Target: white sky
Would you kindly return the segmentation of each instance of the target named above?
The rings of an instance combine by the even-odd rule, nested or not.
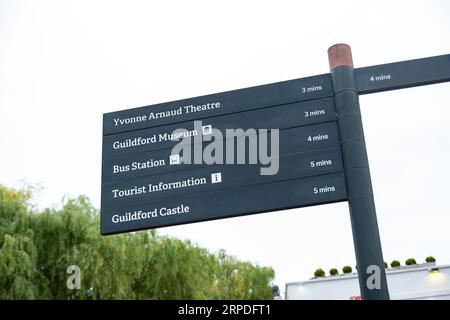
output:
[[[39,206],[60,205],[62,197],[86,194],[98,208],[100,204],[102,113],[323,73],[328,72],[327,48],[341,41],[352,45],[355,67],[386,63],[450,53],[450,1],[444,1],[221,1],[40,1],[0,0],[0,183],[13,187],[21,186],[23,181],[44,187],[36,201]],[[439,263],[450,263],[450,168],[450,83],[369,95],[360,98],[385,261],[415,257],[419,262],[429,255],[435,256]],[[159,229],[160,233],[188,239],[213,250],[223,248],[239,258],[275,267],[277,275],[275,283],[283,287],[286,281],[306,280],[318,266],[327,269],[355,263],[347,203],[342,203]]]

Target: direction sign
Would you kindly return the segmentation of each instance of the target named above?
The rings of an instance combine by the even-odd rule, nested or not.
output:
[[[314,76],[143,107],[104,114],[102,182],[102,233],[107,234],[184,223],[234,216],[279,209],[285,207],[297,207],[346,200],[346,191],[338,119],[346,142],[348,134],[352,135],[352,118],[344,113],[339,121],[337,116],[334,93],[346,89],[347,83],[333,80],[337,73]],[[450,55],[393,63],[351,70],[357,92],[363,94],[445,81],[449,81]],[[249,163],[250,153],[244,155],[244,164],[238,164],[238,139],[242,138],[248,149],[252,137],[261,138],[260,129],[279,129],[279,139],[275,142],[270,139],[266,141],[268,151],[277,143],[277,153],[272,159],[278,162],[279,169],[272,175],[261,175],[260,166]],[[153,219],[139,219],[125,223],[112,221],[113,216],[160,206],[168,207],[180,201],[191,206],[191,214],[175,215],[161,215]],[[184,140],[192,150],[206,151],[211,143],[223,142],[219,146],[215,145],[215,151],[224,154],[232,149],[231,163],[197,161],[195,152],[184,154],[174,153],[174,148]],[[279,192],[293,185],[308,189],[306,195],[294,195],[289,191],[273,200],[256,205],[257,199]],[[339,191],[314,194],[310,194],[313,184],[339,186]],[[262,193],[257,197],[254,190],[258,190]],[[217,209],[223,205],[228,209]]]
[[[450,81],[450,54],[438,56],[392,63],[354,69],[357,90],[359,94],[365,94],[411,87],[438,83]]]
[[[193,98],[115,112],[103,114],[103,134],[106,135],[164,125],[233,113],[280,105],[332,96],[331,74],[324,74],[315,76],[230,91]]]
[[[106,157],[104,154],[103,167],[103,183],[106,183],[117,180],[122,180],[155,174],[160,174],[174,171],[187,170],[197,166],[205,166],[204,162],[199,165],[194,163],[194,155],[192,152],[190,164],[171,164],[170,158],[172,150],[171,148],[153,151],[142,146],[135,152],[130,152],[129,156],[125,152],[119,157]],[[338,146],[339,146],[339,136],[337,124],[335,121],[315,125],[286,129],[280,131],[279,138],[279,155],[283,155]],[[238,144],[234,143],[234,154],[236,159],[237,154],[236,148]],[[209,142],[200,142],[205,149]],[[224,155],[226,152],[226,142],[223,143]],[[268,139],[268,149],[270,149],[272,142]],[[179,143],[174,141],[172,145]],[[237,159],[233,162],[237,164]]]
[[[339,133],[330,75],[328,74],[226,92],[168,103],[105,114],[104,123],[102,179],[101,234],[107,234],[256,213],[266,211],[346,200],[346,192],[341,155]],[[261,166],[250,162],[250,140],[255,139],[261,141],[261,130],[279,129],[278,140],[266,139],[267,150],[277,150],[271,157],[278,167],[275,174],[261,175]],[[153,219],[138,219],[126,222],[114,221],[114,217],[159,207],[167,208],[176,203],[182,203],[190,208],[190,214],[174,215],[159,215]],[[197,162],[195,152],[180,155],[172,149],[185,140],[192,150],[206,150],[211,142],[223,154],[232,151],[226,162],[213,163]],[[239,153],[239,140],[244,142],[248,152],[242,157]],[[257,206],[253,203],[260,197],[269,198]],[[296,193],[292,190],[299,190],[305,193]],[[240,165],[238,158],[245,161]]]
[[[202,193],[170,199],[147,202],[143,204],[123,207],[117,206],[102,213],[101,233],[105,235],[137,230],[210,220],[299,207],[329,203],[346,200],[346,192],[343,172],[334,174],[255,185],[248,187],[231,189],[226,191]]]
[[[320,150],[293,154],[280,157],[279,162],[279,172],[275,175],[261,175],[259,166],[250,164],[244,165],[214,165],[160,175],[156,175],[135,179],[102,185],[102,209],[118,206],[124,206],[143,203],[160,199],[168,199],[193,194],[212,192],[266,183],[339,172],[343,172],[340,149],[337,147]]]
[[[142,152],[170,148],[178,144],[180,139],[184,137],[191,137],[195,141],[201,139],[201,136],[211,134],[211,131],[205,133],[204,128],[218,129],[225,135],[227,129],[235,130],[239,128],[245,131],[250,128],[256,130],[273,128],[282,129],[303,126],[311,124],[327,122],[336,120],[336,115],[333,97],[303,102],[299,102],[290,104],[227,115],[203,119],[200,125],[192,121],[185,122],[109,135],[105,136],[103,142],[103,159],[124,155],[129,155]],[[172,133],[178,129],[184,129],[185,132],[177,134]]]

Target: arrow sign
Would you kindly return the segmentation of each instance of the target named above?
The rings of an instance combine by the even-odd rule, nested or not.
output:
[[[450,81],[450,54],[444,55],[393,63],[379,65],[360,68],[355,69],[354,72],[357,90],[359,94],[366,94],[418,86],[433,84]]]
[[[345,201],[347,196],[343,173],[336,173],[327,175],[262,184],[219,192],[202,193],[171,199],[159,200],[127,207],[116,206],[111,208],[102,210],[102,216],[101,233],[104,235],[167,226],[252,214],[284,209],[302,207],[321,204]]]
[[[165,125],[194,120],[257,109],[332,96],[332,87],[330,73],[280,82],[197,97],[120,111],[103,114],[103,134],[106,135]]]

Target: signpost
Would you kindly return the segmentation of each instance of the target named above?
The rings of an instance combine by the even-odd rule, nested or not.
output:
[[[367,156],[358,99],[357,95],[450,81],[450,55],[427,58],[354,69],[350,49],[347,45],[338,44],[328,50],[331,73],[165,103],[104,114],[103,131],[101,233],[105,235],[244,215],[344,201],[348,200],[350,212],[362,299],[389,299]]]

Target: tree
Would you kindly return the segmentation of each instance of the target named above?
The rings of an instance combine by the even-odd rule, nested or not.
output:
[[[414,258],[410,258],[406,260],[405,263],[407,266],[414,265],[416,265],[417,264],[415,259]]]
[[[237,260],[233,257],[226,255],[225,250],[220,250],[217,256],[218,262],[214,273],[211,299],[257,299],[257,297],[264,299],[272,299],[272,287],[266,287],[267,279],[273,279],[275,274],[272,268],[255,266],[248,262],[242,262]]]
[[[270,299],[272,295],[270,284],[275,272],[269,267],[261,267],[248,262],[239,261],[223,252],[212,253],[187,241],[159,236],[153,231],[145,231],[104,237],[99,234],[99,213],[84,196],[68,200],[61,209],[46,209],[38,212],[30,204],[31,190],[17,191],[0,186],[0,299],[103,299]],[[66,284],[69,276],[67,272],[69,266],[78,266],[81,273],[80,290],[69,289]]]
[[[193,246],[190,242],[164,237],[156,237],[152,239],[153,244],[149,250],[149,257],[143,266],[143,270],[134,285],[134,288],[140,299],[201,299],[210,298],[210,292],[215,266],[217,262],[216,257],[204,249]]]

